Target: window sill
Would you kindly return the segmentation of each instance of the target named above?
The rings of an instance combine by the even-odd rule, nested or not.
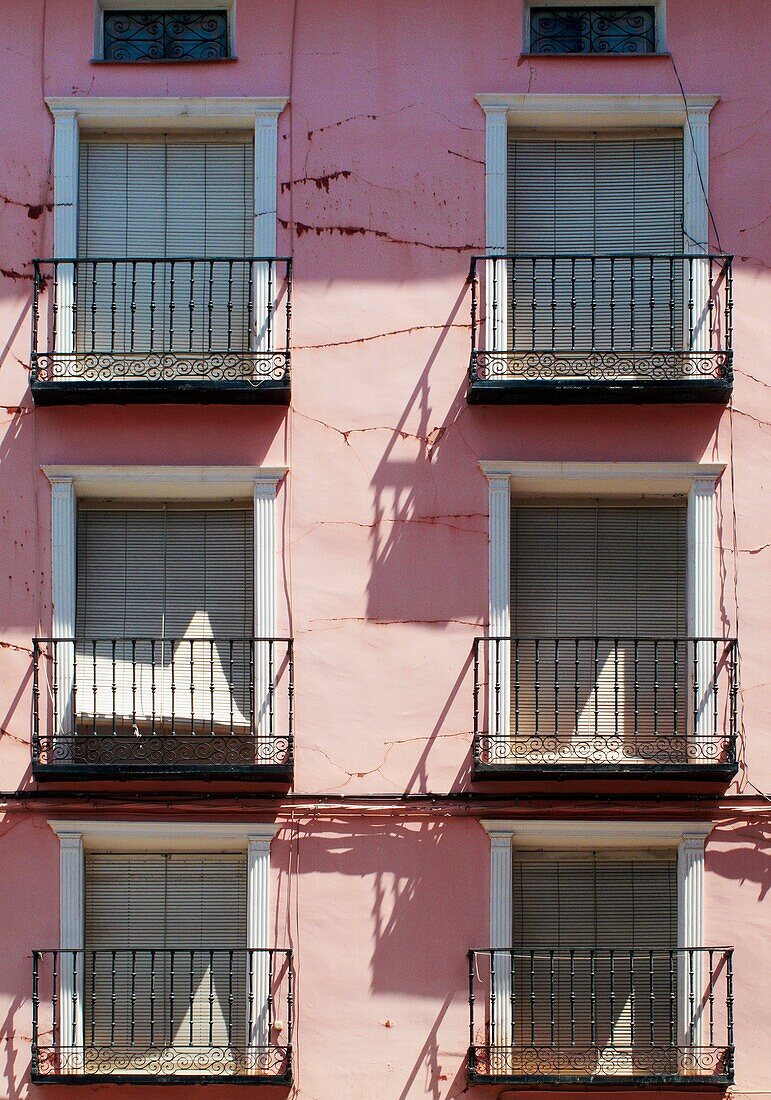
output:
[[[191,58],[161,58],[157,59],[143,58],[121,60],[115,59],[91,58],[89,63],[102,66],[117,65],[121,66],[130,65],[196,65],[225,64],[238,61],[238,56],[231,56],[226,58],[203,58],[199,59]]]
[[[672,55],[667,51],[662,52],[634,54],[614,53],[544,53],[520,52],[520,59],[577,60],[584,60],[649,61],[665,59],[669,59]]]

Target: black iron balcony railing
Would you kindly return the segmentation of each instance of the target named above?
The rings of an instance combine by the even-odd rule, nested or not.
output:
[[[290,376],[292,259],[275,257],[189,258],[65,259],[35,260],[32,326],[31,385],[37,403],[64,403],[90,400],[195,400],[287,402]]]
[[[469,400],[473,402],[518,401],[726,401],[732,386],[732,281],[730,256],[671,254],[554,254],[485,255],[471,259],[472,319]]]
[[[736,640],[719,638],[617,637],[489,637],[475,639],[473,695],[474,723],[474,773],[477,778],[549,776],[640,775],[650,771],[673,778],[726,780],[736,773],[737,707],[738,681]]]
[[[732,948],[671,949],[639,947],[472,950],[468,952],[469,1016],[469,1083],[642,1085],[646,1084],[717,1085],[732,1083],[734,1046]]]
[[[103,638],[33,639],[33,770],[40,779],[74,775],[134,775],[138,776],[242,773],[252,777],[291,778],[293,763],[293,713],[294,691],[293,642],[288,638]]]
[[[81,1084],[85,1081],[167,1083],[219,1081],[248,1084],[290,1084],[292,1075],[293,976],[291,951],[282,949],[211,949],[181,947],[157,949],[45,950],[33,951],[32,1081]]]

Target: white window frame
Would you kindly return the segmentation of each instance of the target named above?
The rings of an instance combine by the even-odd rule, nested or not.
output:
[[[701,254],[709,252],[709,212],[707,202],[709,191],[709,116],[720,97],[714,95],[622,94],[484,94],[475,96],[486,115],[486,252],[490,257],[507,253],[507,193],[508,137],[509,129],[566,130],[646,130],[652,128],[680,128],[683,132],[683,224],[686,253]],[[488,349],[505,348],[508,323],[506,312],[506,263],[490,259],[486,264],[485,286],[498,288],[498,309],[486,308],[485,345]],[[694,316],[688,319],[689,330],[693,331],[693,350],[705,350],[709,345],[709,333],[702,305],[708,297],[708,261],[693,263]]]
[[[248,129],[254,132],[254,219],[253,256],[270,258],[276,256],[278,119],[288,102],[286,97],[71,97],[46,97],[46,102],[54,120],[54,259],[75,259],[78,251],[78,203],[79,147],[81,134],[98,131],[118,134],[139,130],[184,132],[188,130],[205,131]],[[73,351],[74,272],[65,264],[58,267],[57,278],[59,317],[56,351],[64,353]],[[256,264],[254,275],[255,318],[268,318],[269,264]],[[263,320],[257,330],[255,351],[267,351],[267,327]]]
[[[513,861],[515,851],[587,851],[640,850],[641,859],[650,848],[669,848],[677,859],[677,949],[704,947],[704,854],[706,841],[713,824],[697,821],[480,820],[490,839],[490,949],[511,949],[513,930]],[[496,1031],[505,1046],[513,1041],[510,1011],[510,967],[496,967]],[[688,1045],[688,1035],[693,1034],[693,1046],[701,1045],[701,1016],[689,1022],[684,960],[682,955],[679,959],[679,992],[678,1015],[681,1044]]]
[[[552,7],[558,8],[575,7],[609,7],[638,6],[630,1],[628,4],[613,4],[606,0],[568,0],[524,0],[523,9],[523,24],[522,55],[534,57],[596,58],[624,58],[629,61],[659,56],[667,54],[666,29],[666,0],[641,0],[644,6],[655,7],[655,52],[651,54],[635,54],[631,55],[617,54],[560,54],[554,55],[534,54],[530,53],[531,7]]]
[[[76,630],[77,499],[208,501],[216,499],[243,501],[252,505],[254,530],[254,633],[256,637],[273,638],[277,630],[277,489],[287,472],[285,467],[85,466],[48,465],[41,468],[51,484],[51,566],[52,638],[73,639]],[[266,651],[255,662],[255,697],[258,703],[258,734],[269,737],[269,710],[260,702],[268,698],[270,677],[269,657]],[[70,699],[73,670],[70,650],[66,649],[57,660],[57,690],[60,701]],[[70,732],[73,717],[70,708],[63,706],[60,710],[59,726],[53,735],[66,738]]]
[[[61,950],[84,951],[85,945],[85,851],[183,852],[188,851],[243,851],[247,864],[247,903],[246,950],[271,947],[270,894],[270,845],[280,826],[275,823],[246,822],[235,824],[147,821],[48,820],[48,825],[58,837],[60,848],[60,875],[59,898],[60,925],[59,946]],[[59,970],[59,1017],[60,1035],[74,1035],[76,1050],[84,1045],[83,1008],[83,967],[77,975],[70,959],[62,957]],[[269,992],[269,966],[257,964],[252,969],[253,1004],[267,1007]],[[249,1046],[266,1046],[269,1042],[266,1008],[250,1022]],[[70,1064],[70,1073],[81,1072],[81,1061],[76,1052]]]
[[[715,575],[718,482],[726,466],[721,463],[674,463],[616,462],[610,463],[558,462],[482,461],[479,465],[488,481],[489,531],[489,597],[488,620],[490,637],[508,639],[511,632],[511,498],[542,496],[544,500],[568,496],[609,497],[653,495],[686,498],[686,632],[689,637],[713,637],[716,606]],[[498,734],[503,740],[510,736],[510,644],[505,640],[490,650],[490,660],[499,662],[500,678],[491,677],[488,713],[500,714]],[[709,685],[700,700],[693,733],[709,736],[713,723],[714,699]],[[696,675],[698,684],[711,684],[711,659],[708,647],[698,647]]]
[[[211,7],[227,11],[228,37],[228,58],[219,60],[236,60],[235,28],[236,16],[236,0],[216,0],[215,5],[207,4],[205,0],[170,0],[165,4],[160,0],[95,0],[94,11],[94,50],[93,61],[100,62],[104,61],[103,25],[105,12],[130,10],[135,11],[153,10],[164,11],[205,10]],[[168,59],[162,59],[159,64]],[[117,63],[108,60],[108,63]]]

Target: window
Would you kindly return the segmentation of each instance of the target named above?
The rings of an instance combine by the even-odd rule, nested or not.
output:
[[[598,505],[579,500],[560,507],[526,506],[514,499],[511,516],[512,724],[519,754],[528,745],[534,754],[559,748],[561,760],[603,754],[606,740],[623,742],[626,761],[663,754],[669,759],[685,759],[688,648],[682,641],[685,630],[686,509],[684,503]]]
[[[278,826],[258,823],[220,824],[189,821],[62,821],[49,822],[60,843],[60,947],[32,952],[35,1001],[33,1076],[36,1081],[132,1081],[170,1083],[182,1073],[188,1081],[229,1079],[242,1083],[291,1083],[292,951],[273,946],[270,898],[270,844]]]
[[[613,852],[558,852],[524,855],[513,853],[513,947],[515,955],[514,998],[523,1007],[513,1020],[515,1047],[552,1049],[555,1069],[559,1073],[559,1048],[570,1046],[572,1061],[592,1063],[591,1072],[616,1076],[644,1068],[651,1044],[677,1045],[675,1007],[677,992],[677,861],[665,852],[657,859],[641,853],[637,858]],[[529,999],[532,980],[536,996]]]
[[[510,346],[515,350],[540,349],[574,355],[595,351],[675,350],[683,345],[683,289],[686,278],[683,259],[683,196],[682,135],[662,133],[630,137],[578,133],[563,137],[511,134],[508,149],[508,251],[511,255]]]
[[[113,377],[145,377],[155,364],[147,362],[147,354],[173,348],[189,355],[250,349],[254,268],[249,261],[254,237],[253,139],[198,140],[165,134],[154,140],[86,140],[80,143],[78,254],[95,262],[79,264],[76,309],[76,347],[84,353],[111,353]]]
[[[531,6],[529,25],[529,49],[532,54],[611,54],[634,55],[655,53],[657,40],[656,11],[654,6],[556,6]]]
[[[224,59],[230,56],[229,41],[228,10],[175,10],[165,11],[151,10],[103,11],[103,59],[109,61],[157,61],[162,60],[207,61]]]
[[[247,958],[246,947],[247,866],[243,853],[91,853],[85,855],[85,975],[84,1026],[85,1046],[105,1049],[126,1071],[147,1069],[148,1058],[156,1057],[182,1068],[207,1049],[245,1047]]]
[[[75,751],[92,760],[104,750],[105,759],[113,758],[116,737],[125,749],[145,736],[150,756],[158,752],[158,737],[171,738],[167,745],[182,758],[199,753],[226,752],[222,737],[235,737],[243,753],[248,753],[255,724],[253,689],[253,517],[251,509],[170,507],[111,509],[81,506],[79,511],[75,666],[74,671]]]

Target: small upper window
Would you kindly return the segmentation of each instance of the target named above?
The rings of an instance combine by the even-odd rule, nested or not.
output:
[[[103,59],[111,61],[169,60],[204,61],[227,59],[229,55],[228,10],[173,10],[169,11],[147,10],[122,11],[108,10],[103,15]]]
[[[530,52],[536,54],[652,54],[656,52],[656,14],[654,6],[620,6],[616,7],[596,6],[535,6],[530,9]]]

